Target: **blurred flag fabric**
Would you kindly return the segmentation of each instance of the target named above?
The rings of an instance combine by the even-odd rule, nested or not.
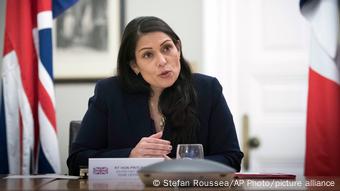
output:
[[[0,174],[25,174],[48,173],[61,173],[56,123],[55,104],[52,64],[52,33],[53,17],[57,16],[77,1],[75,0],[7,0],[6,13],[4,44],[3,60],[2,67],[2,85],[0,109]]]
[[[305,176],[340,176],[340,88],[339,65],[340,61],[338,53],[340,53],[338,44],[339,32],[339,21],[338,0],[300,0],[300,6],[301,12],[309,22],[311,27],[311,45],[310,56],[309,79],[308,101],[307,114],[307,122],[305,168]]]

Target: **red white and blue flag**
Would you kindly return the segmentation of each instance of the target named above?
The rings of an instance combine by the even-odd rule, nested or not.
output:
[[[339,65],[340,61],[339,34],[339,12],[338,8],[339,4],[338,0],[301,0],[300,3],[301,12],[309,22],[311,27],[311,49],[310,56],[309,79],[307,118],[306,148],[305,165],[305,176],[340,176],[340,85]]]
[[[0,109],[0,174],[25,174],[48,173],[61,173],[56,123],[55,100],[53,80],[52,53],[52,32],[53,18],[57,16],[77,1],[77,0],[7,0],[3,59],[2,68],[2,85]]]

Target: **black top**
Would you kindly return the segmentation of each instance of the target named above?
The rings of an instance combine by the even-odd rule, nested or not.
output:
[[[155,133],[154,125],[151,119],[148,104],[148,94],[133,94],[123,91],[120,83],[117,77],[112,77],[100,81],[96,84],[94,96],[89,99],[89,104],[88,109],[82,121],[81,127],[77,137],[71,148],[70,156],[68,157],[67,164],[71,174],[75,175],[79,174],[79,166],[88,166],[88,158],[109,158],[128,157],[131,151],[142,137],[147,137]],[[222,92],[222,87],[216,78],[211,77],[200,74],[193,74],[193,81],[197,94],[198,106],[197,111],[200,122],[198,142],[203,145],[205,158],[228,165],[239,171],[241,161],[243,154],[240,150],[234,124],[233,119]],[[169,137],[171,126],[166,124],[163,134],[163,138]],[[172,145],[172,151],[168,156],[175,157],[177,145]]]

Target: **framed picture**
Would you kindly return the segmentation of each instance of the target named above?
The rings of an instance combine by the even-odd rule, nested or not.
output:
[[[120,40],[121,25],[120,22],[120,0],[82,0],[78,2],[55,20],[54,45],[54,73],[56,81],[70,81],[93,80],[101,79],[113,75],[116,69],[116,63]]]

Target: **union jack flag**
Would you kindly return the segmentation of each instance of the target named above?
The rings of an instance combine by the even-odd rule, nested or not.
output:
[[[52,34],[53,17],[57,16],[77,1],[75,0],[7,0],[3,59],[2,68],[0,115],[0,174],[26,174],[49,173],[61,173],[57,134],[55,108],[55,101],[53,81],[52,58]]]
[[[93,174],[101,175],[106,174],[108,174],[108,167],[94,167],[93,170]]]

